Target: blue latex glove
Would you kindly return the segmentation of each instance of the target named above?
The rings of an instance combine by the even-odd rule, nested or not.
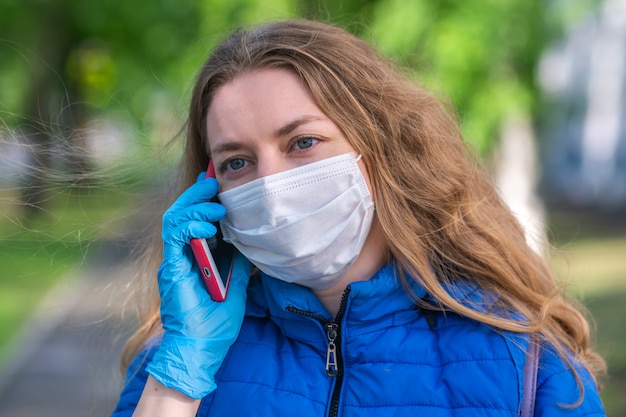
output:
[[[160,346],[147,368],[150,375],[162,384],[197,399],[202,398],[215,389],[214,376],[231,346],[237,337],[244,317],[246,294],[251,265],[241,254],[237,253],[227,299],[223,302],[216,302],[212,300],[206,288],[188,243],[191,238],[209,238],[215,235],[217,230],[211,222],[219,221],[225,214],[225,208],[218,203],[208,202],[218,191],[218,183],[214,178],[205,179],[201,179],[184,192],[166,212],[163,217],[162,237],[163,241],[163,260],[158,273],[158,281],[161,298],[161,317],[164,333]]]

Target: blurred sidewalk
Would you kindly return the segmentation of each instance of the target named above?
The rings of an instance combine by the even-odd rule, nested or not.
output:
[[[116,403],[122,384],[122,376],[119,369],[120,354],[127,332],[120,315],[120,309],[123,302],[123,289],[132,278],[134,270],[122,256],[99,257],[95,262],[88,262],[86,266],[68,277],[52,291],[14,339],[0,365],[0,417],[93,417],[110,416]]]

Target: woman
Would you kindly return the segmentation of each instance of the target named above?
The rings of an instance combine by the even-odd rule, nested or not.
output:
[[[413,84],[369,46],[341,29],[315,22],[289,20],[235,33],[218,46],[200,71],[191,102],[180,195],[162,218],[163,255],[148,257],[152,264],[159,263],[158,282],[160,297],[151,297],[139,328],[127,347],[128,378],[114,416],[138,415],[346,415],[517,416],[533,409],[538,416],[579,416],[604,415],[596,380],[604,371],[603,361],[589,346],[589,326],[581,314],[562,297],[546,262],[526,245],[524,233],[467,150],[456,123],[436,99]],[[215,236],[218,220],[225,239],[238,248],[229,294],[223,303],[210,301],[188,246],[189,239]],[[216,179],[196,178],[211,160],[216,168]],[[533,379],[531,371],[538,360],[538,376]],[[537,361],[529,354],[540,347]],[[217,195],[220,203],[207,203]]]

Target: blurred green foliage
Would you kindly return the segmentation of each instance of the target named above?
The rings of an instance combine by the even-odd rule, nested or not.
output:
[[[597,326],[597,349],[607,362],[609,367],[609,375],[608,380],[604,381],[605,387],[601,394],[605,406],[607,417],[622,416],[626,414],[626,398],[624,394],[626,390],[626,334],[624,330],[623,319],[626,315],[626,289],[623,285],[611,288],[607,291],[600,293],[596,292],[590,297],[585,299],[585,303]],[[609,246],[604,243],[604,247]],[[623,281],[624,274],[621,275]]]
[[[499,129],[506,118],[514,117],[531,118],[537,97],[534,79],[534,70],[541,50],[546,39],[541,3],[524,1],[472,0],[460,2],[405,2],[393,0],[389,2],[381,2],[375,10],[372,35],[386,54],[399,57],[406,65],[417,69],[417,78],[426,84],[447,93],[453,105],[459,112],[466,138],[484,155],[490,151],[499,138]]]
[[[12,128],[35,122],[42,128],[55,123],[81,123],[82,115],[66,121],[60,116],[74,107],[74,113],[88,112],[87,118],[101,116],[103,111],[124,111],[143,134],[137,134],[134,140],[150,140],[150,131],[158,126],[153,115],[159,105],[180,116],[184,111],[186,95],[195,72],[214,44],[235,27],[278,18],[304,17],[326,20],[340,25],[376,44],[382,52],[415,71],[415,78],[448,97],[458,112],[467,138],[481,154],[487,155],[498,141],[501,124],[509,117],[532,118],[537,110],[538,95],[534,78],[537,60],[547,41],[561,34],[566,26],[597,6],[598,0],[581,0],[542,2],[519,0],[413,1],[391,0],[157,0],[106,0],[94,2],[83,0],[4,0],[0,6],[0,120]]]
[[[352,0],[237,0],[158,0],[107,0],[95,2],[80,0],[5,0],[0,7],[0,59],[5,69],[0,77],[0,117],[13,126],[36,119],[44,102],[55,108],[43,123],[49,123],[68,106],[82,105],[94,116],[103,110],[121,109],[129,113],[142,131],[149,131],[150,113],[155,105],[168,105],[171,111],[183,113],[184,94],[191,84],[192,77],[212,46],[234,27],[272,19],[304,16],[325,20],[341,25],[376,44],[382,52],[415,71],[415,78],[448,96],[458,111],[468,138],[484,155],[496,144],[503,119],[512,116],[532,117],[537,96],[534,80],[534,68],[548,35],[546,9],[541,2],[485,0],[450,1]]]
[[[52,189],[46,212],[34,219],[24,221],[9,202],[15,199],[16,189],[0,189],[0,258],[1,262],[0,285],[0,352],[11,336],[37,307],[38,303],[59,280],[83,267],[91,246],[98,240],[112,240],[124,238],[129,227],[128,217],[133,215],[137,197],[141,194],[139,180],[129,181],[126,177],[124,181],[110,182],[104,186],[81,188],[58,184]],[[0,357],[0,362],[6,358]]]

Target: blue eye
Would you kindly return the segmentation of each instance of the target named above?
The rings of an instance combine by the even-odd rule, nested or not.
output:
[[[311,147],[319,140],[313,137],[304,137],[302,138],[297,139],[294,145],[296,148],[301,150],[310,148]]]
[[[225,165],[227,169],[235,171],[243,168],[246,166],[246,162],[244,159],[240,158],[234,158],[225,162],[227,163],[223,164]]]

